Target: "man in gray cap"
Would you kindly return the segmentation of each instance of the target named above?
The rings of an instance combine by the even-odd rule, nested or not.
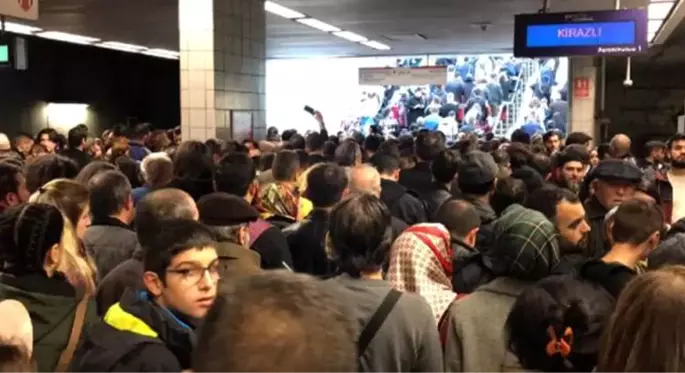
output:
[[[490,154],[479,151],[473,151],[464,155],[457,174],[459,190],[462,192],[463,198],[475,207],[481,219],[481,225],[489,224],[498,217],[490,204],[490,200],[495,188],[496,176],[499,170],[497,165]]]
[[[586,215],[591,228],[588,245],[588,255],[595,257],[603,255],[610,247],[605,237],[604,220],[606,215],[611,209],[632,198],[643,176],[642,172],[634,163],[616,159],[602,160],[597,167],[588,175],[592,197],[585,205]]]

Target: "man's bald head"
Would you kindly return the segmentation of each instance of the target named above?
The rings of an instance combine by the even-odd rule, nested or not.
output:
[[[380,197],[381,189],[381,177],[378,171],[373,167],[366,164],[357,166],[350,168],[349,185],[350,191],[354,193],[368,193]]]
[[[617,134],[611,139],[610,146],[610,153],[612,157],[617,158],[622,158],[629,154],[631,149],[631,138],[624,134]]]
[[[150,229],[156,229],[159,222],[168,219],[181,219],[198,220],[199,216],[198,210],[194,200],[188,193],[178,189],[167,188],[154,191],[145,196],[136,206],[136,216],[135,220],[136,230],[140,238],[140,232]]]

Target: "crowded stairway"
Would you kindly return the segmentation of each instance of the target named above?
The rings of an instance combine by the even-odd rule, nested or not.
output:
[[[149,123],[115,127],[97,135],[83,123],[62,134],[51,128],[10,136],[0,134],[0,370],[4,372],[185,371],[359,371],[363,372],[440,371],[633,371],[672,372],[685,370],[680,330],[685,324],[685,209],[685,134],[638,144],[620,132],[602,144],[587,134],[542,127],[516,129],[507,139],[489,131],[459,131],[452,137],[434,128],[413,125],[395,136],[375,131],[329,134],[322,112],[314,112],[320,130],[307,133],[270,128],[266,140],[185,140],[180,130],[154,129]]]

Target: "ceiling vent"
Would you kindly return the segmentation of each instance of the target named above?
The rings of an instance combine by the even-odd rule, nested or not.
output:
[[[394,33],[390,34],[382,35],[382,36],[390,41],[397,42],[403,42],[422,41],[427,40],[426,36],[418,33]]]

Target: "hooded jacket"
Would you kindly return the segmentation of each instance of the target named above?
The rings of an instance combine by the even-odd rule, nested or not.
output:
[[[147,371],[168,372],[178,372],[191,368],[191,358],[195,341],[195,335],[191,326],[180,319],[169,310],[159,306],[151,300],[146,292],[129,290],[122,297],[120,302],[109,308],[102,321],[94,325],[88,330],[83,342],[79,347],[71,364],[72,372],[98,372],[118,371],[141,372]]]
[[[62,352],[66,349],[70,337],[76,310],[79,300],[75,290],[64,277],[58,274],[50,278],[41,274],[32,274],[20,276],[14,276],[7,274],[0,274],[0,300],[12,299],[21,302],[29,312],[33,328],[33,356],[37,363],[38,372],[54,372]],[[95,303],[91,302],[88,306],[84,320],[83,333],[89,325],[97,322]]]
[[[426,214],[426,208],[423,202],[409,192],[407,188],[397,182],[389,180],[381,179],[381,185],[382,189],[380,198],[388,207],[392,215],[404,221],[409,225],[419,224],[427,221]]]

